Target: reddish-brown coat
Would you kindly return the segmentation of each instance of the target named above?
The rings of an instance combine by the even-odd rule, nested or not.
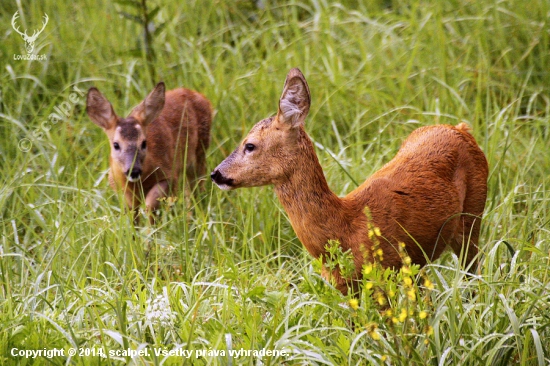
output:
[[[464,249],[467,263],[472,262],[477,253],[479,226],[485,203],[488,168],[485,157],[471,136],[461,126],[436,125],[417,129],[406,139],[396,157],[368,179],[360,186],[343,198],[338,197],[329,189],[309,138],[304,130],[300,145],[300,166],[287,182],[275,186],[275,190],[299,239],[310,253],[316,258],[325,253],[324,245],[330,240],[338,240],[344,250],[351,249],[355,259],[357,279],[365,260],[363,254],[373,246],[369,238],[365,208],[369,209],[372,220],[369,227],[378,227],[383,235],[379,240],[383,255],[383,266],[398,267],[402,264],[398,249],[399,243],[405,243],[406,250],[413,263],[425,265],[427,261],[437,259],[448,244],[459,256]],[[333,275],[338,288],[345,293],[349,284],[336,271]]]
[[[365,257],[365,250],[370,251],[373,245],[368,233],[369,228],[377,227],[381,230],[380,247],[383,252],[383,266],[399,267],[402,261],[398,251],[399,243],[403,243],[413,263],[422,265],[439,257],[448,244],[459,256],[463,252],[466,262],[475,262],[481,217],[485,206],[487,187],[488,166],[485,156],[463,122],[457,126],[439,125],[418,128],[406,139],[395,157],[356,189],[343,198],[336,196],[329,188],[311,142],[303,127],[303,122],[309,108],[309,88],[300,70],[294,69],[288,74],[277,117],[257,124],[234,153],[218,166],[212,175],[213,180],[224,189],[267,184],[273,184],[277,195],[289,217],[292,226],[301,242],[315,258],[325,253],[325,246],[329,240],[338,240],[344,250],[352,249],[356,268],[354,279],[360,278],[362,265],[373,257]],[[335,280],[337,288],[345,294],[353,284],[336,270],[331,274],[324,271],[324,276]],[[243,148],[253,142],[255,149],[247,153]],[[368,224],[367,208],[372,221]],[[257,150],[257,157],[251,154]]]
[[[133,210],[137,210],[144,196],[148,211],[155,211],[159,206],[159,198],[177,193],[179,179],[184,171],[190,187],[194,187],[199,177],[204,176],[206,167],[205,158],[210,140],[210,130],[212,118],[212,110],[210,102],[200,93],[184,88],[176,89],[164,92],[164,84],[159,83],[153,92],[125,118],[117,117],[107,100],[94,87],[89,91],[87,111],[92,120],[103,128],[109,139],[111,147],[109,181],[114,190],[123,189],[128,207]],[[137,158],[130,155],[119,157],[113,147],[115,139],[123,151],[125,146],[136,148],[146,140],[146,153]],[[137,134],[124,134],[121,126],[126,126],[129,120],[139,125]],[[129,180],[126,169],[130,167],[139,166],[141,173],[136,181]],[[152,113],[147,109],[156,108]]]

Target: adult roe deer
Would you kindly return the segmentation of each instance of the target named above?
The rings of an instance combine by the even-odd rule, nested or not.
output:
[[[437,259],[448,244],[459,256],[463,250],[466,259],[474,268],[481,217],[486,201],[488,166],[485,156],[463,122],[456,126],[440,125],[418,128],[406,139],[395,157],[361,185],[343,198],[338,197],[329,189],[311,141],[303,127],[310,105],[309,86],[299,69],[292,69],[287,76],[276,116],[258,122],[238,147],[211,174],[212,180],[223,190],[273,184],[277,195],[288,215],[292,226],[301,242],[314,258],[326,253],[325,246],[329,240],[338,240],[344,251],[351,249],[356,269],[352,279],[343,278],[337,270],[330,273],[324,268],[323,276],[334,280],[338,289],[344,294],[356,284],[352,280],[360,279],[362,266],[366,260],[364,253],[374,245],[368,236],[369,227],[378,227],[382,235],[379,246],[383,251],[383,267],[398,267],[402,264],[397,245],[403,243],[413,263],[425,265],[427,261]],[[370,219],[365,213],[365,207],[370,211]]]
[[[134,211],[134,218],[137,223],[139,206],[144,196],[150,222],[155,222],[152,214],[160,205],[159,199],[176,193],[180,176],[184,169],[189,186],[193,188],[199,177],[205,174],[205,156],[209,145],[212,110],[210,102],[200,93],[183,88],[166,91],[164,83],[160,82],[147,97],[124,118],[117,117],[109,101],[94,87],[89,89],[87,97],[87,113],[92,121],[104,130],[110,142],[110,161],[109,183],[114,190],[123,189],[128,208]]]

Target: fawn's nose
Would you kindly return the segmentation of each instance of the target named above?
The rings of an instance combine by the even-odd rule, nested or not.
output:
[[[132,168],[131,171],[129,169],[125,174],[126,176],[130,178],[131,181],[135,181],[135,180],[139,179],[140,176],[142,171],[138,168]]]

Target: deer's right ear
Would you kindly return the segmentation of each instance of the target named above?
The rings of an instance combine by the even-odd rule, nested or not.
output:
[[[111,129],[116,123],[116,116],[112,107],[109,101],[101,94],[97,88],[93,87],[88,90],[86,111],[91,120],[97,125],[105,130]]]
[[[308,85],[305,78],[299,69],[295,68],[290,70],[287,76],[279,104],[279,108],[277,118],[279,121],[289,125],[292,127],[296,127],[304,124],[305,119],[309,111],[310,105],[310,94]]]
[[[159,82],[155,87],[151,93],[137,106],[129,114],[133,116],[144,125],[147,126],[157,118],[163,110],[165,102],[165,86],[164,82]]]

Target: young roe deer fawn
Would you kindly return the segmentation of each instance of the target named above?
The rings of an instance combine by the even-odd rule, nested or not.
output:
[[[371,260],[364,253],[372,249],[373,242],[369,237],[369,228],[380,228],[379,248],[383,250],[383,267],[400,267],[399,243],[403,243],[413,263],[423,265],[439,257],[448,244],[458,256],[463,252],[466,261],[475,267],[480,221],[486,201],[488,166],[485,156],[463,122],[456,126],[440,125],[418,128],[406,139],[395,157],[361,185],[343,198],[338,197],[329,189],[311,141],[304,129],[304,122],[310,107],[310,92],[305,78],[298,69],[292,69],[287,76],[276,116],[258,122],[238,147],[211,174],[212,180],[223,190],[273,184],[277,195],[288,215],[293,228],[306,249],[316,258],[326,253],[325,246],[329,240],[338,240],[344,252],[350,249],[354,257],[355,273],[352,279],[343,278],[337,269],[331,273],[323,268],[323,277],[334,280],[338,289],[346,295],[349,287],[356,287],[364,262]]]
[[[138,221],[138,210],[143,196],[151,223],[155,222],[152,214],[160,205],[159,199],[176,193],[180,176],[184,169],[188,185],[193,188],[199,177],[205,174],[205,156],[209,145],[212,116],[212,109],[209,101],[200,93],[182,88],[166,91],[164,83],[160,82],[147,97],[124,118],[117,116],[108,100],[94,87],[89,89],[87,99],[87,113],[92,121],[104,130],[110,142],[110,161],[109,183],[114,190],[123,189],[128,208],[134,211],[134,220]]]

